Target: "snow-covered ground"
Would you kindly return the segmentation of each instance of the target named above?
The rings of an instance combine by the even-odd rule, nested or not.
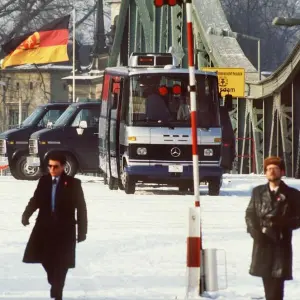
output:
[[[188,208],[194,205],[193,195],[181,195],[174,189],[144,187],[139,189],[135,195],[127,195],[122,191],[110,191],[102,182],[101,178],[79,176],[82,180],[88,209],[89,229],[87,241],[77,245],[77,268],[69,271],[64,292],[64,299],[148,300],[163,299],[172,300],[185,298],[186,266],[186,241],[188,229]],[[252,240],[246,232],[244,218],[252,187],[265,182],[264,177],[252,175],[226,175],[224,179],[221,195],[217,197],[207,196],[207,187],[201,187],[201,200],[203,224],[203,248],[225,249],[227,257],[228,285],[227,289],[209,294],[214,299],[242,300],[249,299],[253,296],[263,296],[262,280],[249,276],[248,271],[251,254]],[[23,252],[34,223],[36,214],[32,216],[30,226],[24,227],[20,223],[22,213],[36,186],[36,182],[18,181],[10,177],[0,177],[0,299],[20,300],[18,299],[49,299],[49,288],[44,271],[41,266],[22,263]],[[293,238],[294,252],[294,280],[286,283],[285,300],[300,300],[300,231],[296,231]],[[286,183],[300,189],[300,180],[286,179]],[[225,286],[223,268],[220,268],[221,285]]]

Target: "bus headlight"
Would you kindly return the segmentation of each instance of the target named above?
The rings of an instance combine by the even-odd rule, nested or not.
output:
[[[147,149],[144,147],[138,147],[137,150],[137,154],[140,155],[147,155]]]

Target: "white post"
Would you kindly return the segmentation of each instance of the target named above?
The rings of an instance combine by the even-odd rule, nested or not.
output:
[[[74,6],[73,13],[73,76],[72,93],[73,93],[72,102],[75,102],[75,46],[76,38],[75,33],[76,27],[75,29],[76,23],[76,13],[75,8]]]
[[[19,126],[21,125],[22,121],[22,99],[20,95],[20,93],[18,93],[19,95],[19,116],[18,120]]]
[[[257,39],[258,54],[256,55],[258,55],[257,59],[258,69],[258,76],[260,82],[261,80],[261,43],[260,39]]]
[[[192,5],[191,0],[188,0],[185,5],[186,11],[187,32],[188,58],[190,103],[191,110],[190,114],[191,118],[192,153],[193,165],[193,175],[195,207],[190,209],[194,214],[189,216],[193,221],[190,227],[190,234],[187,245],[187,265],[188,269],[187,298],[190,291],[197,289],[200,296],[203,292],[203,283],[200,278],[201,272],[201,252],[202,248],[201,231],[201,219],[200,200],[199,185],[200,179],[199,170],[198,147],[198,137],[197,114],[196,87],[196,81],[194,57],[194,40],[192,16]]]
[[[200,277],[201,247],[200,233],[201,229],[199,225],[200,223],[200,216],[198,207],[190,207],[189,210],[189,235],[187,239],[187,274],[186,295],[185,299],[188,299],[190,295],[193,297],[199,294]]]

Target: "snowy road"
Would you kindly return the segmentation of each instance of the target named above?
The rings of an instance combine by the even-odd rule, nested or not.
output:
[[[188,208],[194,204],[192,195],[181,196],[176,190],[142,188],[134,195],[127,195],[121,191],[109,191],[100,178],[81,177],[88,207],[89,229],[87,241],[77,246],[77,267],[68,273],[64,295],[64,300],[79,299],[119,300],[185,299],[186,246]],[[264,178],[257,176],[231,176],[225,177],[220,197],[207,196],[205,187],[201,188],[201,197],[203,224],[203,247],[223,249],[227,252],[228,288],[210,295],[215,299],[241,300],[250,299],[250,295],[264,295],[260,279],[248,275],[252,243],[251,239],[246,233],[244,219],[245,208],[248,203],[252,187],[263,182]],[[32,216],[30,227],[23,227],[20,221],[22,213],[36,186],[36,182],[18,181],[10,177],[0,177],[0,299],[20,300],[49,299],[49,288],[44,271],[40,265],[31,265],[21,263],[23,252],[33,225],[36,215]],[[300,250],[300,230],[294,233],[294,281],[286,283],[286,300],[299,300],[300,290]],[[296,180],[285,180],[289,184],[300,189],[300,183]]]

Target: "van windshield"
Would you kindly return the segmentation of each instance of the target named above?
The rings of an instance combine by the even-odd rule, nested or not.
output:
[[[62,127],[68,124],[70,120],[74,114],[74,113],[77,109],[77,107],[75,106],[69,106],[59,118],[55,122],[53,127]]]
[[[36,109],[22,122],[21,127],[33,126],[37,124],[43,116],[46,111],[44,108],[40,107]]]
[[[151,74],[146,74],[132,75],[130,81],[130,89],[129,118],[129,123],[135,126],[149,126],[149,122],[153,126],[168,126],[170,125],[180,127],[190,127],[190,96],[188,91],[189,77],[189,73],[171,73]],[[198,127],[203,128],[220,127],[219,112],[219,103],[217,79],[215,76],[196,74],[196,80],[197,122]]]

